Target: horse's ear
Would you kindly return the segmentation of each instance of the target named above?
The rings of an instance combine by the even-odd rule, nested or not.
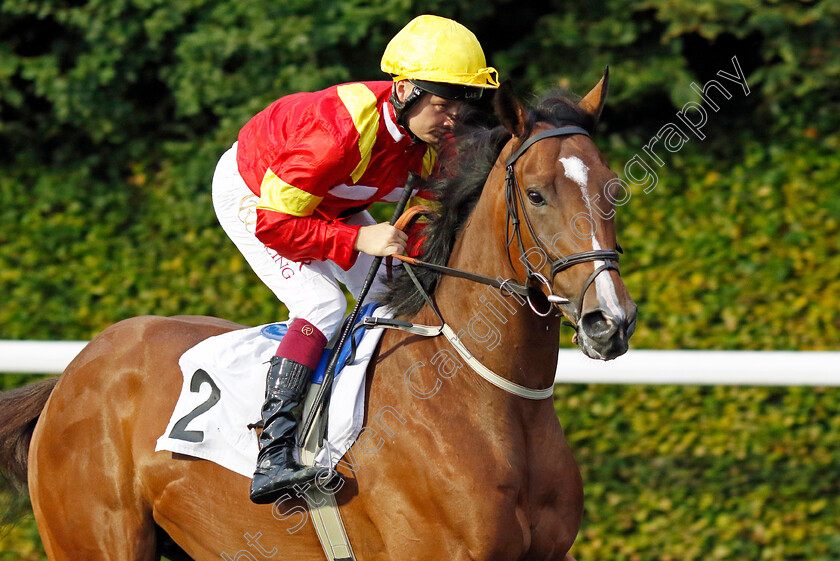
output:
[[[494,105],[495,113],[499,120],[506,130],[516,137],[522,137],[527,129],[528,119],[528,114],[523,104],[517,97],[509,80],[505,80],[496,92],[494,99]]]
[[[578,106],[592,116],[597,123],[606,101],[609,77],[609,66],[605,67],[603,76],[596,86],[579,102]]]

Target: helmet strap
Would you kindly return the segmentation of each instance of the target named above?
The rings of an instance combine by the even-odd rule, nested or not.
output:
[[[396,81],[392,88],[392,92],[389,100],[395,110],[396,119],[397,123],[405,129],[413,142],[422,142],[410,129],[407,123],[406,118],[412,107],[417,104],[422,96],[425,92],[417,86],[412,83],[412,89],[404,101],[400,101],[397,95]]]

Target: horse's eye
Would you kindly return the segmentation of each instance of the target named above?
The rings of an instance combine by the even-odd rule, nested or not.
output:
[[[528,190],[527,194],[529,202],[535,206],[541,206],[545,204],[544,198],[538,192],[533,190]]]

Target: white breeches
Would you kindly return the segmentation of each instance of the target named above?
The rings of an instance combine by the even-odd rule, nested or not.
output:
[[[212,198],[215,212],[222,227],[257,275],[288,308],[290,319],[303,318],[315,325],[329,341],[339,328],[347,306],[346,298],[338,283],[344,284],[356,299],[358,296],[374,257],[361,252],[350,271],[345,271],[331,261],[311,261],[307,263],[292,262],[278,255],[276,251],[267,247],[255,236],[257,196],[248,188],[238,171],[236,160],[237,143],[220,158],[215,171],[212,184]],[[367,225],[376,223],[366,210],[350,217],[346,223],[353,225]],[[376,301],[376,295],[384,289],[379,273],[365,301]]]

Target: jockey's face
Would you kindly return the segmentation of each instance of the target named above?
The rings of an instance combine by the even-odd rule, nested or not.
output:
[[[424,93],[416,104],[410,109],[405,118],[405,122],[412,133],[424,142],[436,147],[440,145],[453,129],[463,102],[451,100],[429,93]],[[408,81],[397,82],[397,95],[403,101],[414,86]]]

